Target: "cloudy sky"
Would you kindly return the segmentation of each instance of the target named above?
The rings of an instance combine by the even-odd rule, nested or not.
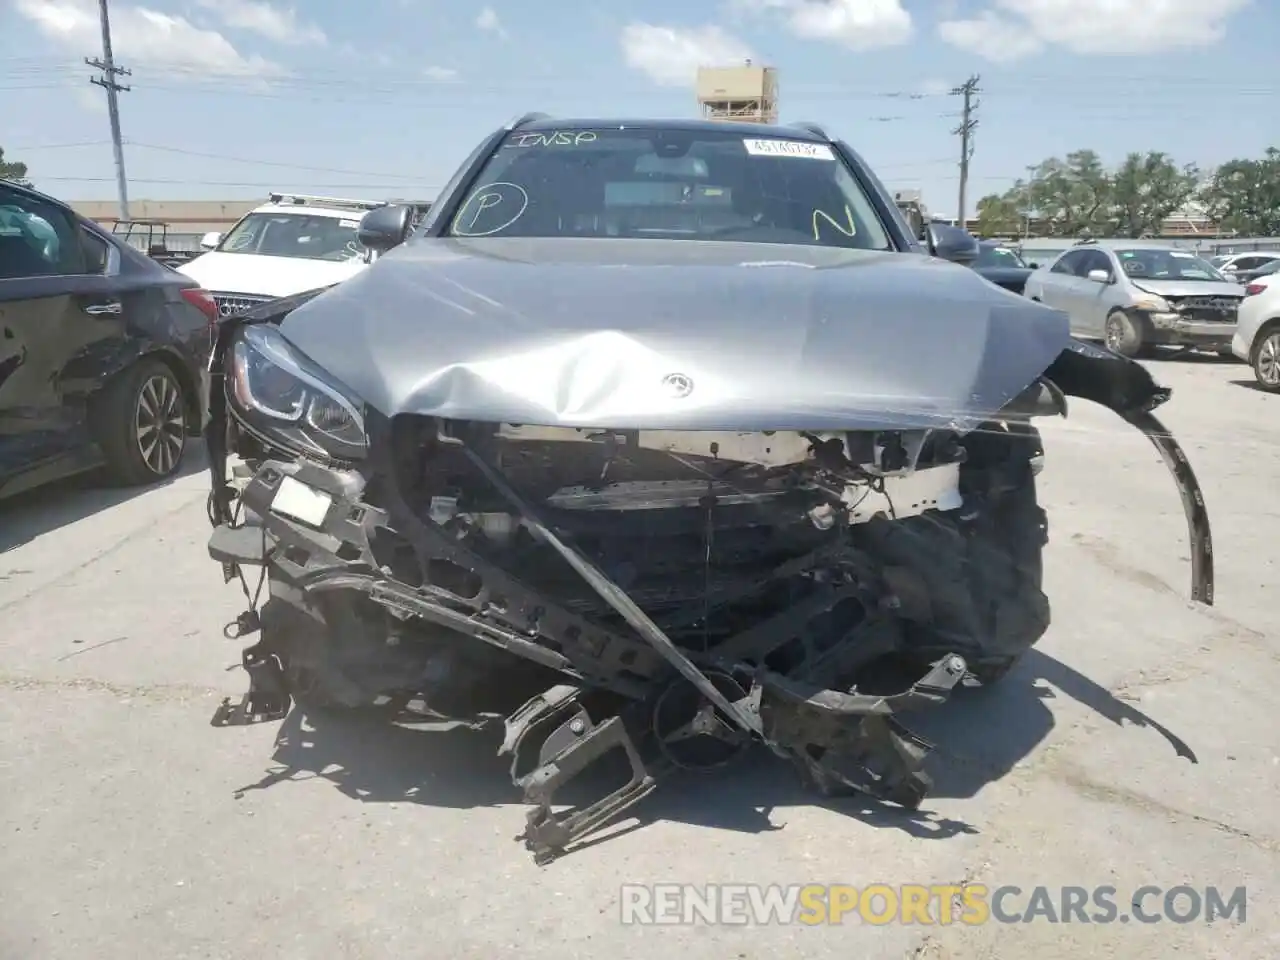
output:
[[[859,149],[891,187],[918,187],[939,214],[955,213],[958,99],[947,92],[973,73],[982,79],[970,199],[1004,189],[1040,158],[1092,146],[1111,162],[1131,150],[1159,149],[1204,166],[1280,144],[1280,83],[1273,62],[1280,45],[1280,4],[1272,0],[492,0],[295,0],[111,0],[116,60],[132,71],[120,100],[131,194],[135,199],[256,197],[275,187],[353,196],[430,198],[481,136],[520,112],[539,110],[563,116],[696,116],[693,82],[696,67],[753,59],[779,68],[782,121],[819,120]],[[28,164],[39,186],[70,199],[110,199],[115,193],[103,90],[90,84],[85,58],[102,52],[96,0],[0,0],[0,147]]]

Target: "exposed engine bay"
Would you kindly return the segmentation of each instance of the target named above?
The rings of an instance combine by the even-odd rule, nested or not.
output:
[[[1147,435],[1164,457],[1182,493],[1192,545],[1192,598],[1212,604],[1212,548],[1203,500],[1184,453],[1150,413],[1169,396],[1138,363],[1077,342],[1040,378],[978,429],[766,433],[585,429],[369,414],[367,459],[348,463],[305,455],[258,431],[233,403],[235,371],[222,366],[225,345],[249,316],[225,326],[215,355],[208,439],[212,464],[210,552],[230,579],[261,567],[268,598],[241,615],[236,633],[262,635],[243,655],[251,690],[238,705],[226,701],[213,720],[217,726],[281,718],[296,699],[306,709],[373,708],[399,723],[448,719],[501,731],[514,782],[532,805],[523,839],[541,862],[611,822],[675,772],[720,767],[761,742],[824,793],[854,790],[912,809],[928,794],[927,743],[903,725],[900,715],[943,702],[959,684],[994,684],[1043,636],[1051,621],[1040,561],[1049,530],[1035,487],[1045,456],[1035,418],[1066,415],[1068,394],[1108,406]],[[595,802],[565,814],[551,810],[560,787],[614,751],[626,755],[631,779]]]

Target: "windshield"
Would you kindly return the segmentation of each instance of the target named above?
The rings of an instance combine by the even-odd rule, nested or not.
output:
[[[1273,274],[1280,270],[1280,258],[1269,262],[1251,272],[1256,276],[1263,276]]]
[[[332,261],[344,261],[366,257],[367,251],[357,240],[358,219],[348,219],[310,214],[274,213],[250,213],[234,226],[216,249],[220,252]]]
[[[1189,252],[1154,249],[1120,249],[1116,254],[1126,274],[1131,277],[1165,280],[1210,281],[1225,281],[1225,277],[1208,262]]]
[[[975,267],[995,267],[1026,268],[1026,264],[1017,253],[1011,248],[999,246],[985,246],[980,247],[980,253],[974,263]]]
[[[828,144],[747,137],[739,132],[714,130],[628,129],[584,129],[512,133],[489,160],[446,231],[462,237],[548,237],[655,238],[819,245],[878,250],[890,249],[890,241],[869,200],[845,164]]]

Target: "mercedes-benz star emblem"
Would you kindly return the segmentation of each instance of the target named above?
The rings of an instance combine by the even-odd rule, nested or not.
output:
[[[681,373],[670,373],[663,378],[662,384],[670,396],[674,398],[683,398],[689,396],[693,389],[693,381],[688,375]]]

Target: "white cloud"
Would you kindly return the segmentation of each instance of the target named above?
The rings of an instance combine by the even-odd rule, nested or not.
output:
[[[459,78],[459,73],[456,69],[439,66],[429,66],[422,69],[423,76],[430,80],[438,82],[457,82]]]
[[[283,74],[283,69],[259,56],[244,56],[220,32],[200,28],[183,18],[161,13],[144,7],[118,4],[111,9],[113,49],[122,63],[132,62],[170,69],[179,78],[192,78],[198,72],[204,76],[262,77]],[[76,55],[96,55],[102,48],[98,9],[94,0],[15,0],[16,9],[44,35]]]
[[[1075,54],[1107,55],[1156,53],[1176,49],[1211,45],[1223,39],[1228,18],[1250,6],[1253,0],[993,0],[992,8],[971,19],[942,21],[938,34],[948,43],[971,51],[987,59],[1005,62],[1023,58],[1047,46],[1059,46]]]
[[[481,10],[476,19],[475,24],[478,29],[496,34],[503,37],[507,35],[497,13],[492,7],[486,6]]]
[[[999,63],[1016,61],[1042,49],[1044,44],[1034,31],[1010,19],[988,10],[973,18],[940,22],[938,29],[939,35],[947,43],[975,54],[990,61]]]
[[[783,16],[788,30],[793,34],[804,39],[831,41],[855,50],[864,50],[900,45],[907,42],[913,34],[912,18],[900,0],[736,0],[734,5],[742,9],[758,11],[772,11]]]
[[[751,50],[745,43],[714,25],[683,29],[632,22],[623,29],[620,40],[627,65],[646,74],[656,83],[666,86],[693,86],[698,66],[722,66],[735,65],[754,58]]]
[[[327,44],[327,36],[316,24],[299,22],[296,11],[292,8],[278,7],[265,0],[197,0],[200,6],[212,11],[223,24],[230,28],[256,33],[273,41],[286,45]]]

